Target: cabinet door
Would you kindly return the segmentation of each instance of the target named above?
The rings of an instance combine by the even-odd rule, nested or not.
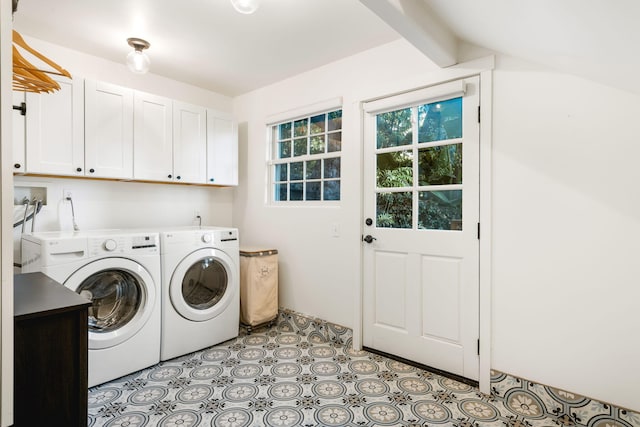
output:
[[[86,106],[85,113],[86,139],[85,144],[86,156],[85,160],[86,176],[106,178],[120,178],[131,179],[133,175],[133,89],[126,88],[106,83],[87,80],[85,84],[85,98]]]
[[[206,109],[203,107],[196,106],[174,101],[173,106],[173,120],[174,124],[173,131],[174,136],[173,140],[174,150],[174,174],[176,182],[199,183],[206,183]]]
[[[13,112],[12,129],[12,139],[13,151],[12,155],[13,161],[13,172],[17,172],[22,173],[26,171],[25,164],[25,139],[26,115],[14,108]],[[20,107],[22,103],[25,103],[25,92],[19,92],[13,91],[13,106]]]
[[[231,117],[219,113],[212,110],[207,110],[207,182],[211,184],[224,185],[238,185],[238,149],[237,126]]]
[[[60,90],[50,94],[26,93],[27,110],[26,121],[26,172],[31,173],[62,175],[83,175],[84,159],[84,124],[83,79],[76,79],[61,78],[55,78],[61,86]]]
[[[135,180],[171,181],[173,177],[172,110],[172,103],[170,99],[135,91],[134,96],[134,162],[133,170]]]

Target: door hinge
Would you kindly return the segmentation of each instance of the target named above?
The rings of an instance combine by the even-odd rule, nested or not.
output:
[[[477,343],[477,355],[480,355],[480,341],[478,338]]]
[[[477,120],[479,124],[481,121],[481,108],[479,105],[477,108]]]
[[[480,239],[480,223],[477,223],[477,238]]]

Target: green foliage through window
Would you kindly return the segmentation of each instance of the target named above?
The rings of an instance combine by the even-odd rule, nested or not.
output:
[[[341,187],[341,159],[340,155],[342,144],[342,109],[324,113],[289,121],[272,126],[271,131],[272,139],[271,143],[272,159],[271,177],[273,193],[273,200],[277,202],[296,201],[340,201]]]

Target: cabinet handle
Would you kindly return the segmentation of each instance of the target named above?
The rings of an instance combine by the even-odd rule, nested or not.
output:
[[[14,168],[19,169],[21,166],[21,164],[19,163],[15,163],[14,166]]]
[[[13,110],[18,110],[22,116],[26,116],[27,108],[26,104],[25,102],[21,102],[20,105],[15,105],[13,106]]]
[[[92,168],[90,169],[89,170],[90,173],[94,173],[96,171]]]
[[[171,178],[172,178],[172,175],[170,174],[166,177]]]
[[[210,182],[214,182],[214,178],[210,178],[209,180]]]
[[[181,176],[178,176],[176,177],[178,181],[179,180],[181,179]]]
[[[76,169],[77,172],[82,172],[82,168],[79,167],[77,168]]]

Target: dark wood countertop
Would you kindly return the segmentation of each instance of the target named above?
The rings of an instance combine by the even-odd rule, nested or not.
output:
[[[79,307],[90,306],[91,302],[41,272],[14,275],[14,320],[22,320],[44,316],[76,309]]]

